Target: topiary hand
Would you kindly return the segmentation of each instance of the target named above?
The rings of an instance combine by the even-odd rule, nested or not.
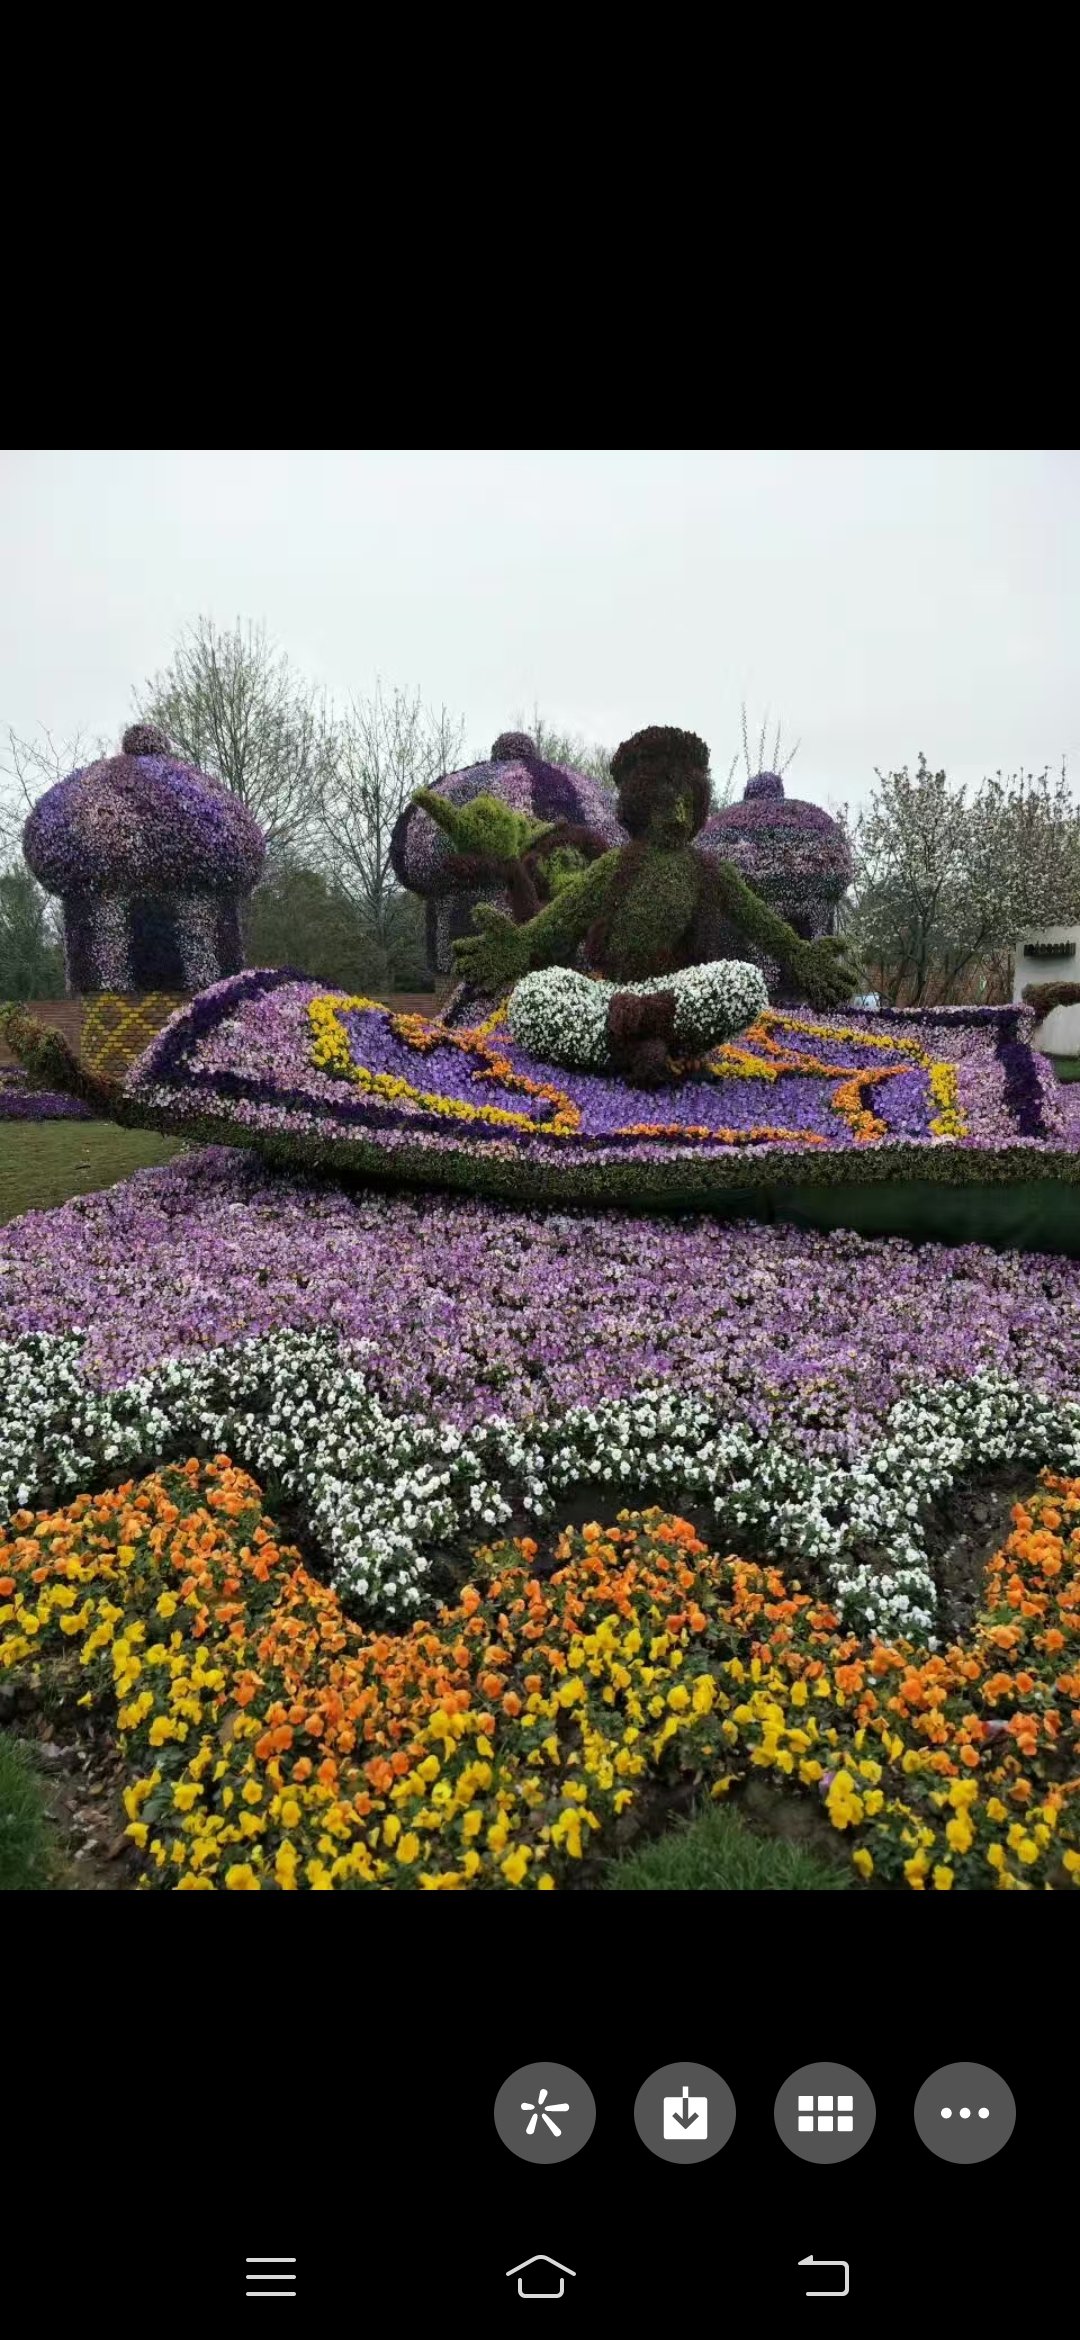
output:
[[[528,970],[528,946],[523,939],[525,930],[490,904],[480,904],[474,912],[474,924],[482,931],[456,940],[453,945],[455,963],[461,976],[489,995],[504,990]]]
[[[861,977],[856,963],[850,958],[846,939],[842,937],[822,937],[813,943],[805,944],[793,956],[788,968],[790,979],[803,987],[808,1003],[820,1010],[832,1009],[848,1001],[859,988]]]

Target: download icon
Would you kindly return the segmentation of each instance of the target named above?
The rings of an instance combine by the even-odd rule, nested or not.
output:
[[[665,2140],[705,2141],[708,2130],[708,2100],[706,2096],[691,2096],[688,2087],[684,2086],[680,2096],[665,2096],[663,2102],[663,2133]]]

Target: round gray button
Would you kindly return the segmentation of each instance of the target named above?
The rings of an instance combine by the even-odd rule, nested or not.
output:
[[[849,2159],[867,2143],[876,2122],[876,2105],[866,2082],[850,2068],[835,2062],[819,2062],[801,2068],[786,2079],[774,2102],[775,2126],[787,2148],[804,2160],[829,2164]]]
[[[494,2106],[494,2122],[501,2141],[513,2154],[533,2164],[555,2164],[573,2157],[587,2143],[595,2125],[596,2107],[593,2095],[579,2074],[559,2063],[534,2063],[516,2070],[500,2087]]]
[[[994,2156],[1007,2142],[1016,2123],[1016,2099],[1003,2079],[989,2068],[975,2062],[955,2062],[934,2072],[919,2090],[914,2107],[915,2126],[923,2143],[938,2157],[953,2163],[978,2163]]]
[[[728,2141],[735,2125],[735,2102],[731,2090],[719,2074],[702,2064],[688,2062],[666,2066],[653,2073],[638,2092],[634,2109],[635,2126],[642,2141],[657,2157],[674,2162],[700,2162],[719,2152]]]

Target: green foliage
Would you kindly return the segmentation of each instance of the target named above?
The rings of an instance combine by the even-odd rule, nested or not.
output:
[[[0,1892],[46,1890],[54,1883],[57,1864],[48,1837],[43,1784],[34,1771],[24,1749],[0,1730]]]
[[[0,1034],[37,1086],[76,1097],[107,1118],[111,1114],[118,1096],[116,1085],[90,1072],[62,1033],[29,1016],[15,1003],[0,1003]]]
[[[825,937],[808,944],[743,880],[732,863],[718,863],[718,891],[726,915],[738,925],[749,943],[775,958],[792,983],[802,989],[808,1002],[821,1011],[841,1005],[857,991],[863,978],[848,937]]]
[[[853,1884],[850,1870],[780,1838],[755,1835],[736,1811],[705,1805],[697,1816],[609,1866],[602,1881],[607,1889],[675,1891],[838,1890]]]
[[[457,852],[503,860],[518,858],[552,826],[514,809],[490,794],[481,794],[464,805],[454,805],[430,789],[416,791],[412,801],[431,816],[448,837]]]
[[[258,887],[244,908],[245,960],[251,966],[289,966],[330,987],[365,993],[420,989],[424,986],[423,907],[403,894],[394,900],[381,936],[364,909],[317,869],[286,863],[266,885]]]
[[[634,855],[632,884],[619,892],[607,930],[604,971],[618,981],[633,982],[668,971],[680,940],[693,922],[703,872],[700,860],[688,845],[674,851],[647,844],[623,850]]]
[[[22,862],[0,873],[0,998],[20,1000],[64,997],[65,990],[64,953],[52,929],[48,898]]]
[[[532,968],[573,963],[576,951],[594,918],[600,914],[620,859],[620,849],[615,848],[595,861],[577,878],[569,882],[527,925],[518,925],[490,905],[480,905],[473,916],[478,932],[455,943],[454,952],[460,972],[483,991],[495,993]]]
[[[551,897],[555,897],[589,865],[581,851],[574,846],[560,846],[544,859],[542,868]]]

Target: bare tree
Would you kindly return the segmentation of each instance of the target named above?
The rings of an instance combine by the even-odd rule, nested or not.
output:
[[[77,732],[68,742],[58,742],[52,733],[42,725],[38,739],[27,739],[8,727],[6,749],[0,767],[3,786],[0,796],[0,818],[5,838],[21,826],[39,796],[52,785],[100,757],[113,752],[108,743]]]
[[[798,739],[782,763],[780,759],[781,739],[781,724],[777,724],[769,763],[764,762],[768,728],[768,709],[763,717],[756,762],[752,761],[749,740],[746,702],[742,701],[741,708],[741,725],[744,761],[748,780],[766,770],[782,776],[794,758],[801,743]],[[728,779],[730,785],[738,758],[733,759]]]
[[[26,913],[38,921],[44,948],[59,949],[62,941],[62,916],[59,904],[42,889],[28,871],[22,857],[22,833],[26,817],[41,794],[74,771],[110,752],[109,744],[100,739],[93,740],[78,732],[67,742],[59,741],[43,726],[37,739],[26,739],[9,726],[5,754],[0,769],[0,869],[17,874],[21,883],[18,898]]]
[[[269,870],[310,844],[336,751],[335,722],[324,696],[297,676],[286,655],[269,642],[264,628],[239,619],[226,631],[204,616],[180,634],[170,665],[134,694],[138,716],[163,728],[183,759],[211,773],[248,806],[264,830]]]
[[[437,712],[424,706],[421,694],[396,687],[388,695],[378,680],[373,697],[351,701],[339,724],[335,761],[328,770],[320,798],[319,822],[323,845],[337,881],[362,912],[384,959],[385,974],[391,973],[402,930],[404,906],[390,860],[390,844],[395,824],[416,790],[425,787],[460,762],[465,730],[464,718],[453,718],[444,706]]]

